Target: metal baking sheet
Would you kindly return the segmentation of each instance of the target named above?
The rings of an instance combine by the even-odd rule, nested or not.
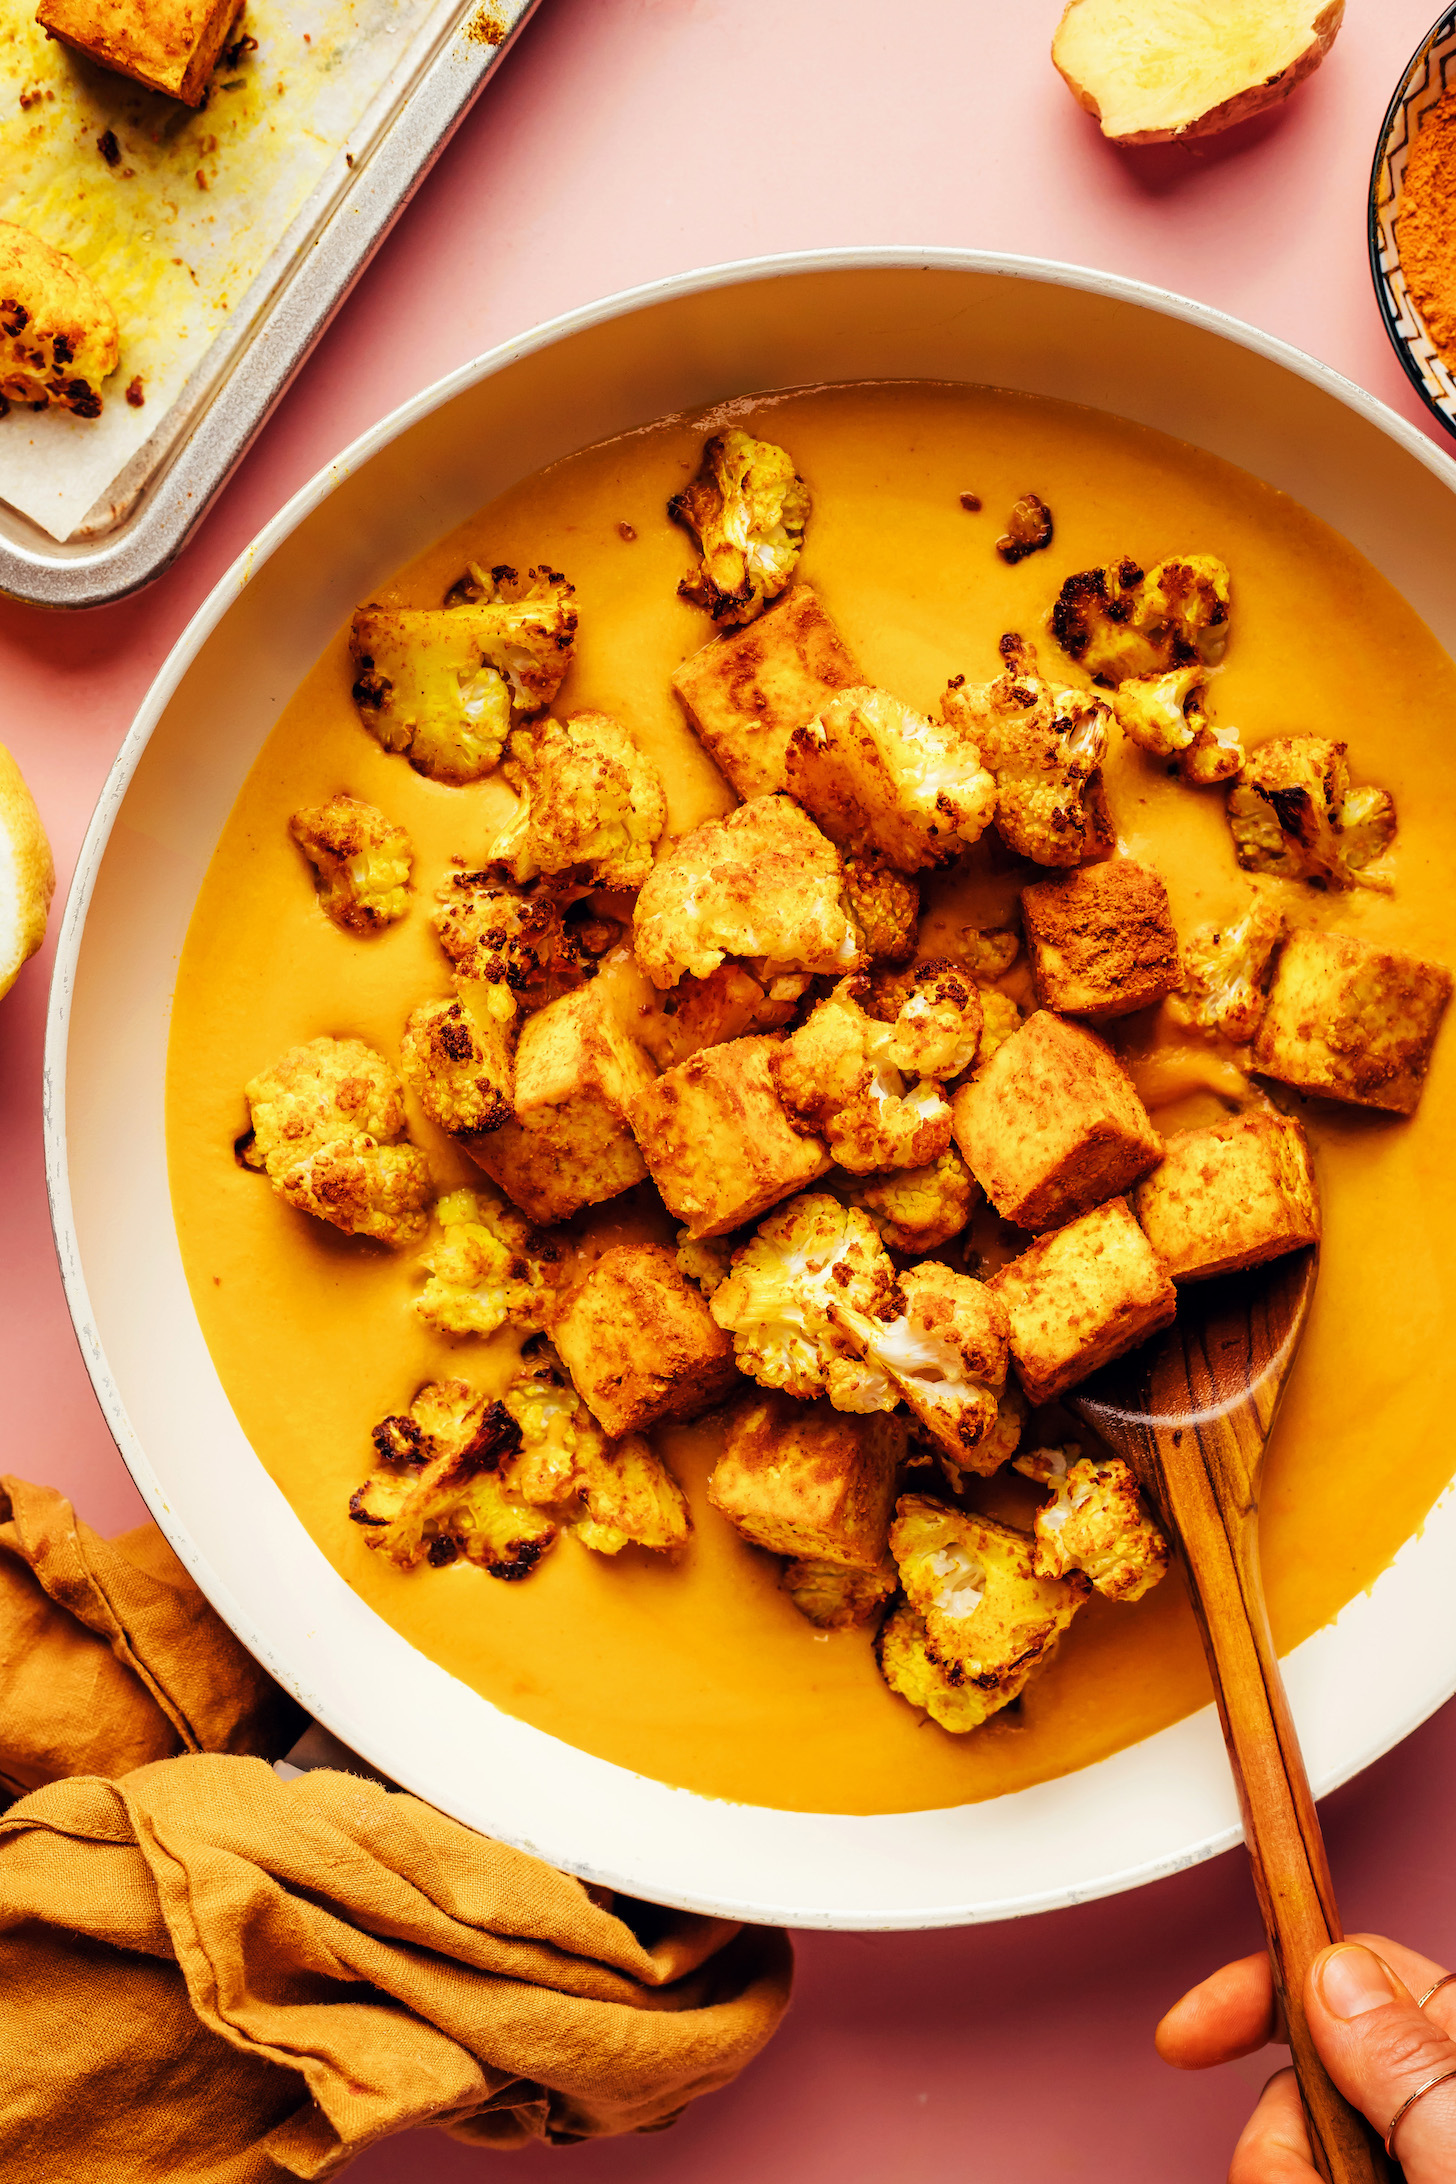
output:
[[[112,602],[152,580],[174,557],[539,0],[252,0],[238,27],[259,41],[216,75],[207,108],[198,115],[60,49],[37,47],[27,25],[0,41],[0,72],[17,76],[19,122],[2,125],[10,140],[0,180],[0,218],[23,219],[29,204],[38,230],[96,267],[122,318],[123,360],[95,426],[61,413],[12,413],[0,427],[0,516],[0,590],[37,604],[75,608]]]

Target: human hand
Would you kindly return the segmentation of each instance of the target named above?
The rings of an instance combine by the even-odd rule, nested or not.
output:
[[[1311,2035],[1333,2082],[1383,2138],[1401,2106],[1428,2081],[1450,2071],[1451,2078],[1412,2104],[1398,2125],[1393,2149],[1409,2184],[1449,2184],[1456,2175],[1456,1983],[1441,1987],[1421,2009],[1416,2001],[1444,1977],[1444,1967],[1382,1936],[1359,1935],[1320,1953],[1306,1978],[1305,2005]],[[1262,1953],[1223,1967],[1177,2002],[1157,2027],[1156,2044],[1164,2060],[1183,2069],[1205,2068],[1247,2054],[1285,2035],[1276,2007],[1268,1957]],[[1271,2078],[1233,2153],[1228,2184],[1318,2184],[1294,2075],[1288,2068]]]

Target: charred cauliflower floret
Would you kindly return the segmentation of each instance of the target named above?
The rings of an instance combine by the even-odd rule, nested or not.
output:
[[[930,959],[901,974],[894,982],[895,1005],[892,1010],[871,988],[870,1007],[890,1028],[887,1060],[907,1073],[943,1082],[962,1073],[976,1057],[982,1034],[984,1010],[982,993],[967,968],[948,959]],[[879,990],[888,996],[888,985]]]
[[[1146,572],[1132,559],[1068,576],[1053,608],[1050,625],[1057,644],[1098,683],[1115,687],[1127,679],[1158,676],[1178,667],[1216,664],[1227,645],[1231,585],[1225,564],[1210,555],[1190,555],[1168,559]]]
[[[1228,815],[1239,863],[1249,870],[1344,889],[1359,885],[1388,889],[1388,878],[1369,869],[1393,843],[1397,827],[1395,805],[1387,792],[1368,787],[1351,790],[1346,745],[1311,736],[1270,740],[1250,755],[1241,780],[1228,793]]]
[[[1257,889],[1241,917],[1222,926],[1206,925],[1195,930],[1184,944],[1181,956],[1181,989],[1168,998],[1168,1010],[1183,1023],[1219,1035],[1239,1045],[1253,1040],[1264,1012],[1274,956],[1285,931],[1285,915],[1269,891]]]
[[[1214,729],[1207,713],[1205,672],[1199,664],[1172,669],[1159,676],[1130,678],[1119,684],[1111,701],[1116,718],[1127,737],[1152,756],[1175,760],[1182,777],[1194,786],[1206,786],[1236,778],[1244,766],[1244,751],[1238,730],[1231,728]]]
[[[914,955],[920,904],[918,886],[875,850],[850,851],[843,856],[844,897],[864,962],[894,965],[907,963]]]
[[[432,1189],[427,1163],[414,1145],[399,1142],[405,1122],[402,1086],[396,1073],[380,1055],[359,1040],[323,1037],[290,1049],[245,1087],[253,1128],[237,1147],[242,1164],[263,1172],[289,1204],[345,1231],[401,1248],[423,1239]]]
[[[789,739],[786,764],[787,788],[834,841],[851,850],[874,850],[904,873],[951,863],[980,838],[996,810],[996,788],[978,742],[960,717],[933,722],[885,691],[864,684],[838,693],[816,720],[795,729]]]
[[[493,1014],[475,1015],[460,999],[431,1001],[416,1009],[407,1021],[401,1042],[401,1065],[405,1081],[415,1090],[430,1120],[453,1137],[472,1138],[496,1131],[513,1118],[513,1042],[511,1025]]]
[[[887,1248],[918,1257],[937,1248],[965,1229],[979,1191],[962,1157],[952,1143],[931,1165],[897,1170],[857,1187],[851,1200],[869,1215]]]
[[[952,1492],[964,1491],[968,1475],[990,1477],[1010,1462],[1020,1445],[1029,1413],[1027,1400],[1015,1382],[1009,1382],[999,1397],[995,1421],[986,1437],[973,1448],[968,1459],[960,1460],[932,1437],[924,1436]]]
[[[834,1324],[830,1308],[833,1303],[849,1304],[869,1318],[893,1315],[898,1299],[895,1271],[867,1215],[822,1193],[800,1194],[767,1218],[734,1256],[730,1272],[709,1301],[714,1320],[732,1334],[739,1368],[762,1385],[804,1400],[827,1394],[833,1407],[850,1413],[894,1409],[897,1394],[881,1372],[866,1368],[852,1343]]]
[[[440,1234],[420,1261],[429,1277],[413,1309],[428,1326],[443,1334],[489,1336],[506,1323],[534,1332],[548,1326],[554,1313],[562,1262],[557,1246],[536,1231],[511,1207],[466,1188],[442,1196],[434,1211]]]
[[[672,843],[641,888],[634,910],[634,945],[638,960],[658,988],[674,987],[684,975],[707,979],[728,956],[760,965],[765,980],[791,973],[836,975],[858,966],[860,950],[846,904],[844,876],[838,850],[788,797],[778,794],[745,802],[721,821],[707,821]]]
[[[1047,866],[1073,866],[1110,851],[1113,839],[1105,808],[1101,770],[1107,752],[1111,715],[1108,703],[1089,692],[1053,685],[1038,674],[1036,648],[1013,633],[1000,640],[1005,671],[988,684],[975,687],[958,678],[949,685],[942,701],[942,714],[978,739],[982,755],[995,780],[995,825],[1006,845],[1017,854]]]
[[[843,1630],[864,1627],[875,1620],[898,1589],[897,1575],[892,1568],[871,1572],[822,1561],[799,1559],[787,1562],[779,1584],[802,1616],[823,1630]]]
[[[450,873],[440,887],[432,923],[454,973],[457,990],[475,1017],[493,1016],[508,1026],[516,1019],[516,1003],[533,1010],[580,985],[593,959],[578,924],[568,924],[558,894],[545,882],[521,889],[490,872],[460,870]]]
[[[377,807],[342,793],[320,806],[303,808],[290,815],[289,832],[316,869],[320,907],[336,926],[351,934],[373,933],[407,914],[414,849],[406,829],[389,821]]]
[[[822,1137],[835,1161],[852,1173],[863,1174],[886,1168],[922,1166],[938,1158],[950,1141],[950,1108],[935,1081],[918,1081],[910,1086],[898,1065],[897,1027],[877,1022],[863,1007],[869,991],[864,979],[845,979],[771,1055],[769,1066],[780,1097],[798,1127]]]
[[[1165,1576],[1170,1560],[1168,1544],[1144,1507],[1131,1468],[1119,1457],[1098,1461],[1080,1456],[1077,1443],[1031,1451],[1015,1459],[1014,1469],[1050,1491],[1050,1501],[1036,1514],[1034,1564],[1038,1576],[1059,1578],[1080,1569],[1107,1598],[1128,1604],[1140,1598]]]
[[[943,1726],[957,1730],[973,1728],[1018,1695],[1035,1669],[1049,1659],[1061,1635],[1091,1589],[1083,1574],[1054,1580],[1036,1575],[1032,1540],[1006,1526],[920,1496],[904,1496],[899,1503],[889,1542],[914,1623],[905,1618],[881,1648],[881,1668],[892,1688],[927,1710]]]
[[[980,1471],[980,1449],[994,1433],[1008,1366],[1007,1316],[1000,1302],[982,1283],[933,1261],[924,1261],[900,1276],[901,1308],[894,1318],[871,1317],[847,1302],[830,1301],[833,1323],[859,1350],[867,1365],[883,1373],[934,1442],[962,1467]],[[992,1469],[1004,1460],[997,1453]]]
[[[695,537],[702,556],[699,570],[678,585],[679,596],[706,610],[721,626],[747,624],[787,588],[798,560],[812,506],[809,492],[785,449],[735,428],[706,441],[698,476],[668,503],[668,516]]]
[[[686,1228],[677,1230],[676,1261],[679,1271],[692,1280],[706,1298],[711,1298],[728,1275],[733,1253],[738,1247],[739,1240],[731,1236],[694,1240]]]
[[[572,586],[558,572],[532,569],[522,590],[512,569],[502,566],[488,574],[473,567],[439,610],[366,606],[354,615],[350,645],[356,676],[352,693],[362,721],[388,750],[406,754],[417,772],[453,786],[476,780],[497,766],[514,721],[544,708],[554,698],[569,665],[577,625]]]
[[[652,870],[654,850],[666,824],[667,810],[661,775],[626,728],[605,713],[580,713],[563,722],[550,718],[511,737],[509,770],[520,797],[516,813],[488,851],[487,862],[500,866],[518,883],[569,873],[605,889],[636,890]]]
[[[464,1557],[501,1580],[526,1578],[556,1539],[556,1522],[517,1493],[512,1482],[520,1430],[503,1405],[473,1391],[465,1381],[451,1379],[421,1388],[407,1413],[384,1418],[372,1433],[380,1466],[351,1498],[350,1515],[365,1531],[367,1544],[405,1569],[425,1560],[437,1568]]]
[[[597,1552],[616,1554],[629,1544],[666,1552],[685,1544],[691,1526],[685,1496],[647,1441],[638,1434],[611,1441],[592,1416],[552,1352],[540,1347],[503,1394],[502,1404],[520,1432],[520,1452],[514,1476],[519,1491],[532,1505],[553,1507],[581,1543]]]
[[[117,369],[120,356],[118,324],[111,304],[77,262],[22,226],[0,221],[0,418],[16,403],[36,411],[57,406],[85,419],[100,416],[103,407],[102,382]]]

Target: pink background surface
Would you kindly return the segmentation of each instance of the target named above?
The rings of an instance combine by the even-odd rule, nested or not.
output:
[[[49,824],[63,892],[95,795],[144,691],[195,606],[264,520],[351,437],[472,354],[589,298],[682,269],[756,253],[855,243],[954,244],[1035,254],[1137,275],[1224,308],[1317,354],[1423,425],[1427,419],[1384,340],[1365,264],[1367,170],[1384,106],[1436,0],[1357,0],[1329,62],[1289,106],[1210,145],[1116,152],[1072,103],[1046,57],[1057,0],[544,0],[544,5],[175,570],[133,603],[68,620],[0,601],[0,736],[19,757]],[[1186,1984],[1259,1938],[1242,1852],[1139,1893],[1032,1921],[930,1936],[803,1936],[797,2001],[778,2040],[742,2080],[663,2136],[515,2157],[519,2178],[569,2171],[584,2184],[725,2183],[749,2173],[801,2184],[898,2183],[938,2173],[1010,2184],[1220,2180],[1234,2135],[1276,2054],[1187,2080],[1163,2068],[1150,2045],[1156,2017]],[[7,1428],[2,1468],[59,1484],[103,1530],[135,1522],[144,1512],[102,1423],[71,1335],[53,1256],[42,1182],[40,1073],[49,948],[6,1001],[0,1043],[0,1374]],[[1456,1962],[1446,1817],[1456,1790],[1456,1714],[1449,1708],[1323,1809],[1347,1927],[1376,1926]],[[358,2184],[453,2183],[492,2162],[432,2134],[412,2134],[360,2158]]]

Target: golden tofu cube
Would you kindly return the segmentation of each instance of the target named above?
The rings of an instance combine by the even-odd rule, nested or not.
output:
[[[740,1405],[728,1420],[723,1453],[708,1482],[708,1498],[747,1539],[780,1555],[876,1572],[885,1554],[898,1467],[905,1455],[908,1435],[904,1422],[888,1414],[843,1414],[822,1400],[808,1405],[775,1390]]]
[[[581,1397],[609,1436],[635,1434],[664,1419],[692,1419],[727,1395],[737,1378],[731,1338],[716,1324],[699,1289],[679,1271],[674,1253],[657,1245],[617,1245],[604,1252],[566,1302],[553,1328],[556,1347]]]
[[[1007,1308],[1011,1358],[1032,1405],[1048,1402],[1173,1321],[1176,1310],[1175,1286],[1123,1198],[1113,1199],[1036,1243],[989,1278],[987,1285]]]
[[[42,28],[103,66],[195,107],[201,103],[210,76],[241,5],[241,0],[42,0],[35,18]]]
[[[801,584],[759,619],[699,650],[674,671],[672,683],[697,735],[725,777],[745,800],[785,789],[786,755],[791,731],[817,717],[838,691],[857,685],[862,678],[839,633],[810,586]]]
[[[603,1202],[644,1179],[647,1171],[626,1116],[632,1103],[654,1078],[653,1062],[620,1023],[610,991],[597,980],[549,1003],[524,1021],[515,1059],[514,1118],[488,1135],[464,1141],[466,1150],[530,1219],[543,1225],[566,1219],[584,1206]]]
[[[1132,1205],[1149,1241],[1176,1283],[1242,1271],[1318,1241],[1321,1230],[1320,1207],[1307,1136],[1298,1120],[1271,1111],[1240,1114],[1210,1126],[1178,1132],[1168,1138],[1163,1161],[1135,1188]]]
[[[1092,1031],[1040,1010],[1004,1041],[953,1098],[953,1135],[971,1170],[1000,1216],[1032,1231],[1053,1227],[1126,1189],[1157,1162],[1164,1147],[1132,1083],[1107,1044]]]
[[[1452,991],[1452,973],[1445,966],[1396,950],[1380,948],[1344,933],[1301,929],[1291,933],[1278,960],[1267,1007],[1254,1043],[1253,1068],[1304,1091],[1363,1106],[1410,1115],[1420,1100],[1435,1038]]]
[[[833,1165],[820,1139],[796,1131],[779,1096],[769,1065],[781,1042],[766,1035],[733,1040],[695,1054],[638,1093],[630,1116],[648,1170],[671,1214],[686,1227],[690,1241],[721,1235],[756,1219],[782,1199],[811,1185]]]
[[[1113,858],[1022,889],[1021,901],[1024,930],[1038,999],[1044,1008],[1100,1020],[1119,1017],[1152,1005],[1176,985],[1179,975],[1178,947],[1165,886],[1154,872],[1128,858]]]

